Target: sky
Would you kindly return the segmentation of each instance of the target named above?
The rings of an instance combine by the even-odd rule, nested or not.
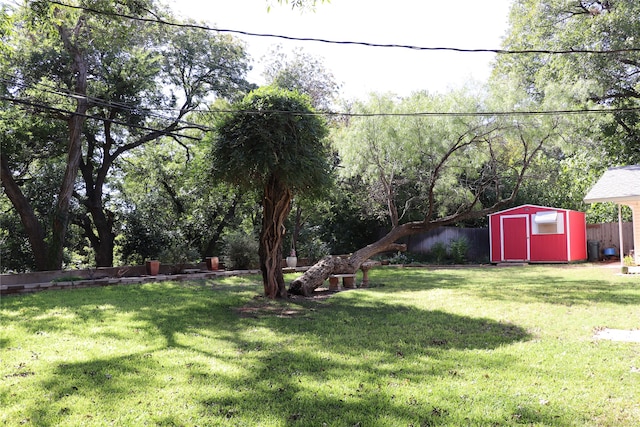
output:
[[[217,28],[298,37],[431,47],[450,47],[470,49],[498,49],[506,32],[511,0],[440,0],[334,0],[316,5],[316,11],[292,10],[291,6],[274,2],[268,12],[268,0],[170,0],[168,4],[178,16],[192,18]],[[430,52],[405,49],[338,45],[315,42],[296,42],[272,38],[236,36],[245,41],[255,69],[249,75],[251,82],[263,84],[260,64],[273,46],[280,44],[286,53],[299,46],[307,53],[322,59],[326,67],[342,86],[341,97],[347,99],[363,99],[371,92],[390,92],[404,97],[414,91],[445,92],[473,82],[486,83],[495,54],[485,53]]]

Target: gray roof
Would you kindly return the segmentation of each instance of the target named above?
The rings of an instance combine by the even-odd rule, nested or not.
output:
[[[630,166],[618,167],[608,169],[590,190],[584,198],[585,203],[608,202],[621,203],[640,200],[640,165],[634,165]]]

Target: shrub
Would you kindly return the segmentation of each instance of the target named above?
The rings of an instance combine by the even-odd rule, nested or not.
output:
[[[174,237],[168,245],[159,255],[159,260],[164,264],[168,264],[172,266],[172,273],[175,274],[182,272],[188,265],[196,263],[201,259],[200,253],[187,242]]]
[[[410,259],[408,255],[404,253],[400,252],[397,252],[394,256],[389,259],[390,264],[406,264],[410,263]]]
[[[314,238],[309,241],[300,244],[298,253],[309,258],[311,262],[316,262],[318,261],[330,253],[329,245],[320,239],[318,238]]]
[[[223,237],[223,248],[224,252],[223,259],[228,266],[233,269],[248,269],[257,266],[259,263],[258,249],[259,245],[257,240],[254,236],[241,231],[235,231],[227,234]]]
[[[467,238],[461,237],[462,238],[455,239],[450,241],[449,246],[450,252],[453,259],[455,263],[460,264],[465,263],[468,250],[468,246],[469,246]]]
[[[431,255],[436,264],[441,264],[445,261],[447,254],[447,250],[445,244],[441,242],[436,242],[436,243],[432,245],[430,252]]]

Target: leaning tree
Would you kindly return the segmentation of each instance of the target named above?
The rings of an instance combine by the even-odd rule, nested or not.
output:
[[[344,173],[352,178],[360,179],[370,186],[370,194],[380,213],[384,212],[392,226],[389,232],[379,240],[356,251],[348,258],[330,256],[323,259],[290,284],[290,293],[310,295],[330,274],[355,273],[366,260],[379,253],[406,250],[406,246],[398,241],[405,237],[425,232],[440,226],[450,225],[482,217],[512,202],[526,176],[527,169],[545,144],[550,144],[556,135],[557,119],[514,114],[510,117],[494,115],[480,111],[481,100],[463,91],[437,96],[419,92],[399,101],[389,96],[373,95],[368,102],[354,104],[354,115],[334,137]]]
[[[256,90],[234,105],[233,112],[221,118],[214,138],[212,155],[214,175],[243,189],[262,191],[262,226],[259,239],[260,268],[262,273],[265,293],[268,298],[282,298],[288,296],[281,267],[284,223],[290,211],[293,195],[297,193],[317,194],[330,182],[330,159],[328,146],[325,140],[327,129],[322,117],[314,113],[308,97],[295,92],[268,86]]]

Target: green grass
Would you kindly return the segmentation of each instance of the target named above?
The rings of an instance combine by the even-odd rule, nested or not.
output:
[[[0,425],[15,426],[426,426],[640,426],[640,344],[593,340],[597,328],[640,328],[640,277],[615,275],[618,270],[582,266],[445,269],[439,270],[386,268],[371,271],[371,288],[340,293],[326,299],[274,302],[263,299],[258,277],[233,278],[214,282],[161,283],[56,291],[2,298],[0,306]]]

